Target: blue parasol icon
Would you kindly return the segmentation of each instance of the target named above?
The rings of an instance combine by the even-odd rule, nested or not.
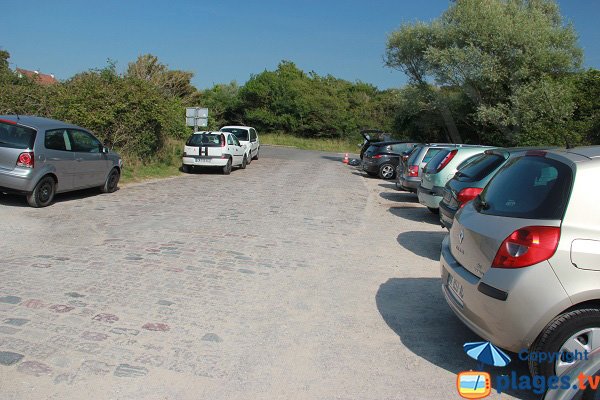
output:
[[[498,367],[504,367],[509,364],[511,360],[509,356],[501,350],[489,342],[474,342],[470,343],[465,343],[463,346],[464,351],[472,358],[476,360],[480,363]]]

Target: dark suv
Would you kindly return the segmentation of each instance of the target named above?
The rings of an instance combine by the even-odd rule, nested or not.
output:
[[[416,143],[409,141],[387,141],[383,142],[372,143],[365,153],[362,162],[362,169],[370,175],[374,176],[378,176],[383,179],[393,179],[396,175],[396,168],[399,164],[401,155],[414,147]]]

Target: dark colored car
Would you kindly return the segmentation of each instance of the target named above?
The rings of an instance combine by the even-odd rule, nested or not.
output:
[[[388,141],[384,142],[372,143],[365,153],[362,162],[362,169],[370,175],[374,176],[378,176],[382,179],[393,179],[396,175],[396,168],[399,164],[403,153],[413,148],[416,142],[402,141]]]
[[[386,134],[382,130],[372,129],[365,129],[360,132],[364,139],[364,141],[361,147],[360,156],[361,161],[364,156],[364,154],[370,146],[374,143],[382,140],[381,137]]]
[[[528,150],[540,150],[543,148],[499,148],[488,150],[472,159],[469,163],[459,169],[454,176],[445,186],[443,194],[443,199],[440,203],[439,207],[440,211],[440,223],[449,230],[452,225],[455,213],[469,201],[473,200],[483,189],[501,167],[510,160]]]

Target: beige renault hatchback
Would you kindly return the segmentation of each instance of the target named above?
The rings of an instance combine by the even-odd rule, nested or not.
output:
[[[572,354],[587,354],[600,347],[600,207],[600,146],[559,150],[529,151],[507,163],[488,184],[482,193],[457,213],[448,237],[443,242],[441,256],[442,290],[448,304],[460,319],[476,333],[500,347],[516,353],[524,350],[558,355],[550,362],[541,363],[529,358],[530,372],[535,375],[562,375],[583,357],[573,360]]]

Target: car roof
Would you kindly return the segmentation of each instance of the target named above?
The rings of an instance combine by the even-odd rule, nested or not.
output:
[[[394,144],[412,143],[416,143],[418,142],[407,140],[395,140],[394,141],[390,141],[374,142],[369,144],[372,146],[382,146]]]
[[[25,115],[1,115],[0,118],[1,119],[13,122],[39,130],[44,130],[60,128],[65,128],[86,129],[79,126],[71,124],[61,121],[53,119],[35,116]]]
[[[233,125],[229,126],[223,126],[221,129],[221,130],[227,128],[244,129],[246,129],[247,130],[252,128],[253,129],[252,127],[246,126]]]

